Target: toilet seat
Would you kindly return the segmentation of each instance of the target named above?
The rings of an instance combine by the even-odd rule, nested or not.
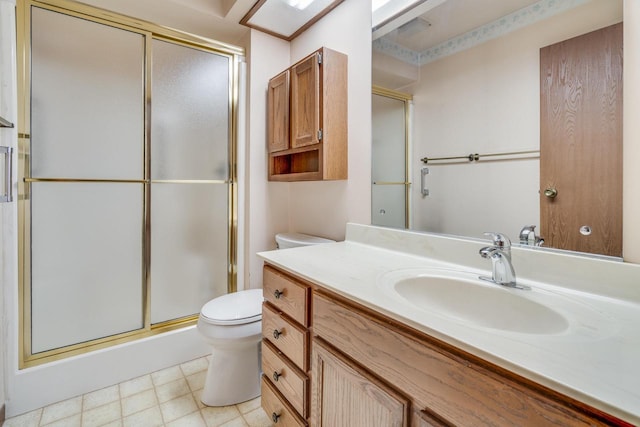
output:
[[[238,325],[256,322],[261,320],[261,309],[263,300],[262,293],[262,289],[252,289],[223,295],[212,300],[205,304],[201,309],[200,318],[210,324],[226,326],[227,325]]]

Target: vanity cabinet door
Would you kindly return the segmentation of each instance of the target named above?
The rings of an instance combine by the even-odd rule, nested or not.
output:
[[[312,404],[311,425],[319,427],[347,426],[352,427],[392,427],[409,426],[409,400],[383,383],[373,375],[330,348],[322,344],[320,340],[314,339],[312,351]]]
[[[291,73],[291,128],[292,148],[302,147],[319,143],[320,119],[320,65],[319,63],[320,53],[316,52],[293,67]]]
[[[289,148],[289,84],[290,74],[288,69],[281,73],[270,80],[268,86],[268,121],[268,152],[270,153],[285,150]]]

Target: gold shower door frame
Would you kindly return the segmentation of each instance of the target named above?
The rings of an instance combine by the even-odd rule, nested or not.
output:
[[[227,184],[228,189],[227,272],[227,292],[237,291],[237,116],[239,77],[239,63],[244,55],[244,50],[238,47],[178,31],[90,6],[66,0],[17,0],[18,119],[19,158],[18,163],[18,250],[19,302],[19,369],[25,368],[135,340],[195,324],[199,313],[151,325],[150,274],[151,227],[150,208],[150,185],[164,183],[188,183]],[[31,10],[33,6],[139,34],[145,39],[144,68],[144,180],[79,179],[52,178],[38,179],[29,177],[30,163],[31,95],[30,91],[31,23]],[[31,253],[30,186],[31,182],[77,182],[136,183],[143,184],[142,261],[142,275],[141,279],[143,328],[138,329],[46,351],[33,354],[31,350]],[[150,180],[151,120],[151,44],[153,39],[167,42],[223,56],[229,58],[229,109],[228,180]]]
[[[405,152],[405,163],[404,168],[405,174],[405,178],[404,182],[372,182],[372,192],[375,185],[387,185],[392,186],[399,185],[403,185],[405,189],[405,228],[409,229],[411,225],[410,204],[411,191],[410,170],[410,104],[413,99],[412,95],[385,88],[381,86],[372,85],[372,95],[376,95],[400,101],[404,103],[404,120],[405,136],[404,140]]]

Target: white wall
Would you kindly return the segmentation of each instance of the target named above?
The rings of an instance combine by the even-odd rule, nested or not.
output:
[[[351,222],[369,224],[371,217],[371,67],[371,2],[359,0],[347,0],[291,43],[291,58],[294,63],[322,46],[344,53],[348,56],[348,180],[328,182],[306,182],[290,183],[290,230],[340,240],[344,239],[346,223]]]
[[[245,281],[252,288],[262,287],[262,262],[255,254],[260,251],[275,249],[274,235],[278,232],[289,231],[289,188],[287,183],[267,182],[267,166],[266,123],[267,87],[269,79],[288,67],[290,63],[290,43],[255,30],[251,30],[247,53],[249,65],[248,106],[249,136],[247,154],[246,179],[249,184],[246,211],[247,242]]]
[[[248,221],[247,270],[249,287],[256,288],[262,285],[262,261],[254,254],[261,251],[275,249],[274,235],[279,232],[295,231],[343,241],[347,221],[370,224],[371,106],[371,7],[369,2],[358,0],[347,0],[290,43],[252,30],[247,56],[250,63],[249,135],[248,166],[250,193]],[[266,90],[269,79],[322,46],[348,54],[348,133],[349,179],[341,181],[284,183],[267,181],[266,125]]]
[[[473,153],[489,153],[539,149],[539,48],[622,21],[622,9],[609,0],[597,0],[462,52],[425,65],[420,69],[420,81],[407,91],[414,94],[414,165],[422,157],[458,156]],[[419,195],[419,185],[413,186],[414,226],[418,229],[480,237],[484,231],[501,231],[515,239],[523,225],[539,225],[539,160],[530,159],[498,162],[448,165],[429,164],[430,173],[427,178],[430,196],[424,198]],[[412,181],[420,183],[420,168],[415,168]]]

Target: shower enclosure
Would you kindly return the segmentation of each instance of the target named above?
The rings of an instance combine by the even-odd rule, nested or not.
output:
[[[409,150],[410,134],[409,130],[410,118],[411,96],[379,87],[374,87],[372,95],[372,207],[371,217],[373,225],[385,226],[399,228],[410,228],[410,189]]]
[[[19,12],[19,42],[25,55],[22,59],[20,151],[20,247],[21,367],[28,366],[156,333],[194,322],[203,303],[235,288],[235,175],[234,124],[237,65],[242,50],[202,39],[197,40],[80,5],[71,10],[68,3],[24,1]]]

